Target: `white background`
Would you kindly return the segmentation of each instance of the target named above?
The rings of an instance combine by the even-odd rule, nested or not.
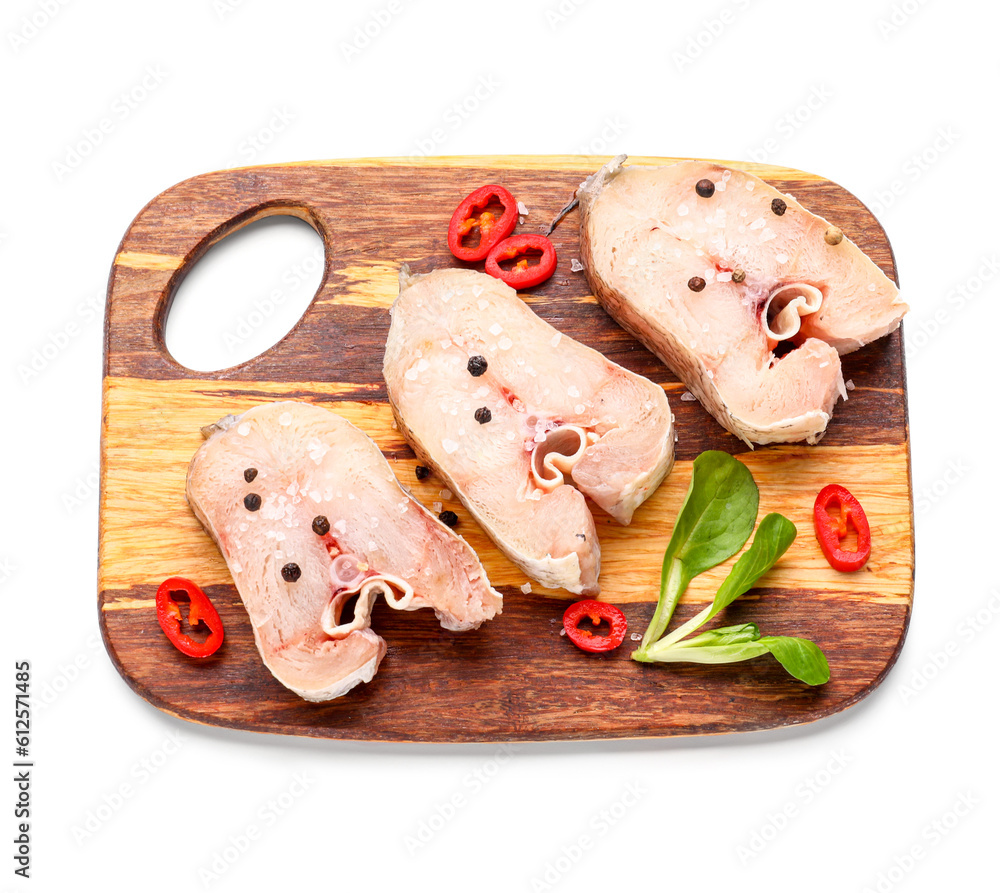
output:
[[[13,876],[13,806],[2,807],[2,890],[70,891],[86,880],[109,890],[264,890],[297,885],[418,890],[604,890],[621,887],[829,891],[979,889],[993,885],[999,793],[993,676],[1000,636],[993,459],[997,309],[997,7],[973,2],[721,0],[710,4],[613,2],[486,3],[395,0],[342,8],[336,3],[188,0],[159,4],[9,0],[0,14],[3,156],[0,172],[0,368],[4,401],[0,582],[4,678],[12,689],[14,659],[31,660],[34,685],[31,881]],[[884,684],[859,706],[805,728],[705,739],[519,746],[384,746],[295,739],[200,727],[169,718],[139,699],[116,674],[100,643],[95,607],[103,289],[120,237],[147,200],[183,178],[228,165],[421,153],[570,153],[749,158],[815,171],[851,189],[877,213],[892,241],[910,314],[905,322],[917,543],[916,604],[903,654]],[[220,367],[240,359],[222,337],[252,308],[253,290],[240,289],[196,331],[171,332],[178,353]],[[313,246],[300,230],[273,229],[271,277]],[[237,282],[246,254],[214,274]],[[282,334],[277,330],[241,347],[251,354]],[[465,798],[452,817],[442,805],[457,793]],[[12,805],[17,790],[8,781],[0,801]],[[448,111],[462,102],[478,107],[462,117]],[[586,853],[573,848],[583,834],[595,842]]]

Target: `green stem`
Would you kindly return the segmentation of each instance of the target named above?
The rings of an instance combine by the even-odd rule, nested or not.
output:
[[[709,605],[690,620],[673,631],[661,640],[658,644],[667,647],[673,645],[698,628],[706,622],[710,617],[712,605]]]
[[[675,558],[661,572],[661,583],[660,596],[652,619],[647,629],[637,653],[648,651],[649,647],[663,635],[681,596],[686,589],[690,581],[683,563],[680,559]]]

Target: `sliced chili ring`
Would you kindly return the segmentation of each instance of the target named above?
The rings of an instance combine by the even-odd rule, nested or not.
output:
[[[517,203],[512,194],[502,186],[490,184],[476,189],[461,202],[453,213],[449,226],[447,239],[449,248],[455,257],[462,261],[473,262],[484,260],[494,246],[512,233],[516,225],[518,214]],[[463,246],[463,238],[478,225],[480,235],[479,245],[473,247]],[[487,209],[495,201],[503,206],[503,214],[498,218]]]
[[[548,279],[556,270],[557,258],[554,246],[547,237],[537,234],[523,233],[505,239],[493,247],[487,258],[484,271],[518,290],[533,287]],[[511,269],[503,269],[499,262],[514,259],[521,258]],[[528,255],[541,254],[538,263],[529,266]]]
[[[858,570],[864,566],[871,554],[871,536],[870,527],[864,510],[856,498],[842,485],[832,484],[824,487],[817,495],[814,506],[814,522],[818,541],[829,564],[838,571],[849,572]],[[841,542],[849,535],[848,522],[857,533],[857,544],[854,550],[848,551],[841,548]],[[839,515],[830,515],[830,508],[839,509]]]
[[[563,614],[563,624],[568,638],[578,647],[587,652],[598,653],[612,650],[623,643],[627,628],[627,621],[623,612],[616,606],[596,600],[583,600],[569,606]],[[607,636],[596,635],[590,631],[579,627],[580,622],[587,617],[596,628],[603,619],[610,624],[610,632]]]
[[[221,619],[213,604],[196,584],[184,578],[172,577],[162,582],[156,594],[156,608],[158,622],[169,640],[185,655],[198,658],[207,657],[215,653],[223,642],[224,632]],[[189,602],[187,621],[191,628],[203,623],[209,628],[209,636],[203,641],[198,641],[181,631],[182,618],[180,606],[175,599],[175,594],[185,594]]]

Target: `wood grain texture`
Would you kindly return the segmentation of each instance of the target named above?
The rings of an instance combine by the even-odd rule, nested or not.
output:
[[[809,636],[825,648],[832,667],[832,682],[815,690],[793,680],[769,657],[730,667],[643,666],[629,660],[630,641],[612,655],[583,655],[558,634],[567,596],[540,588],[523,595],[524,574],[500,554],[455,499],[443,499],[439,480],[416,481],[413,452],[393,427],[380,364],[401,261],[418,273],[456,264],[443,239],[451,212],[461,197],[483,182],[503,183],[531,209],[522,231],[541,230],[601,159],[574,157],[356,160],[279,165],[207,174],[179,184],[147,204],[124,236],[110,277],[106,324],[100,544],[99,607],[105,644],[120,673],[137,692],[163,710],[195,721],[260,731],[338,738],[444,741],[641,737],[740,731],[808,722],[851,705],[878,685],[899,653],[909,619],[913,579],[912,503],[904,367],[899,332],[844,358],[844,376],[855,384],[848,401],[839,405],[822,444],[770,446],[750,452],[694,403],[679,400],[685,389],[662,364],[613,323],[590,295],[584,275],[569,272],[569,259],[579,255],[577,215],[569,216],[552,235],[561,261],[554,278],[523,297],[538,314],[564,332],[665,387],[679,433],[676,468],[626,529],[594,510],[602,545],[602,597],[624,605],[632,631],[643,631],[655,601],[660,559],[689,480],[691,462],[702,449],[728,449],[748,464],[761,488],[761,512],[782,511],[796,523],[800,536],[765,584],[727,610],[726,622],[755,619],[767,633]],[[249,623],[224,562],[184,501],[184,477],[204,424],[274,399],[298,399],[330,407],[373,436],[403,484],[426,506],[440,501],[460,515],[459,527],[506,598],[503,615],[472,634],[441,631],[431,612],[398,613],[378,604],[372,626],[388,641],[389,653],[374,681],[327,705],[308,704],[275,682],[259,660]],[[180,280],[212,244],[256,218],[291,213],[315,226],[327,250],[323,280],[303,319],[276,346],[244,364],[211,374],[191,372],[174,361],[164,345],[163,325]],[[203,584],[224,617],[227,642],[214,658],[196,663],[173,650],[156,625],[153,598],[159,581],[177,573]],[[874,554],[858,574],[840,575],[826,565],[812,537],[811,505],[818,488],[832,480],[844,483],[861,496],[873,526]],[[837,224],[894,280],[892,250],[879,224],[856,198],[837,185],[804,172],[739,163]],[[696,579],[677,612],[678,623],[710,599],[730,563]],[[674,159],[632,159],[632,163],[666,163]]]

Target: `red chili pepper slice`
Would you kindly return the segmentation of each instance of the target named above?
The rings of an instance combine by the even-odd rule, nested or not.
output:
[[[172,577],[164,581],[158,589],[156,596],[157,619],[168,639],[185,655],[199,658],[213,655],[222,644],[224,636],[223,626],[218,613],[211,601],[195,583],[181,577]],[[177,593],[187,595],[189,602],[187,621],[192,628],[201,623],[207,624],[209,635],[204,641],[199,642],[181,631],[182,616],[180,607],[174,597]]]
[[[533,287],[548,279],[556,270],[557,258],[554,246],[547,237],[537,234],[524,233],[506,238],[493,247],[486,260],[485,272],[503,281],[517,290]],[[505,269],[500,266],[500,261],[510,260],[517,257],[521,258],[513,268]],[[534,265],[528,265],[528,255],[540,255],[539,262]]]
[[[564,613],[563,622],[568,638],[578,647],[585,651],[595,653],[613,650],[623,642],[627,628],[627,621],[623,612],[614,605],[595,600],[583,600],[570,605]],[[609,622],[611,628],[609,634],[605,636],[595,635],[589,630],[579,628],[580,621],[586,617],[597,627],[603,619]]]
[[[857,499],[845,488],[839,485],[832,484],[823,488],[817,496],[814,506],[814,522],[818,541],[829,564],[836,570],[846,572],[855,571],[864,566],[871,554],[871,534],[866,514]],[[841,548],[841,542],[848,534],[848,521],[857,532],[857,545],[854,551],[846,551]],[[839,516],[830,516],[829,507],[839,508]]]
[[[449,225],[447,238],[449,249],[460,261],[474,262],[484,260],[495,245],[513,232],[517,219],[517,203],[512,194],[502,186],[491,184],[476,189],[461,202],[453,214]],[[479,226],[480,240],[478,246],[468,247],[463,245],[463,237]],[[486,208],[495,201],[503,206],[503,214],[498,218]]]

